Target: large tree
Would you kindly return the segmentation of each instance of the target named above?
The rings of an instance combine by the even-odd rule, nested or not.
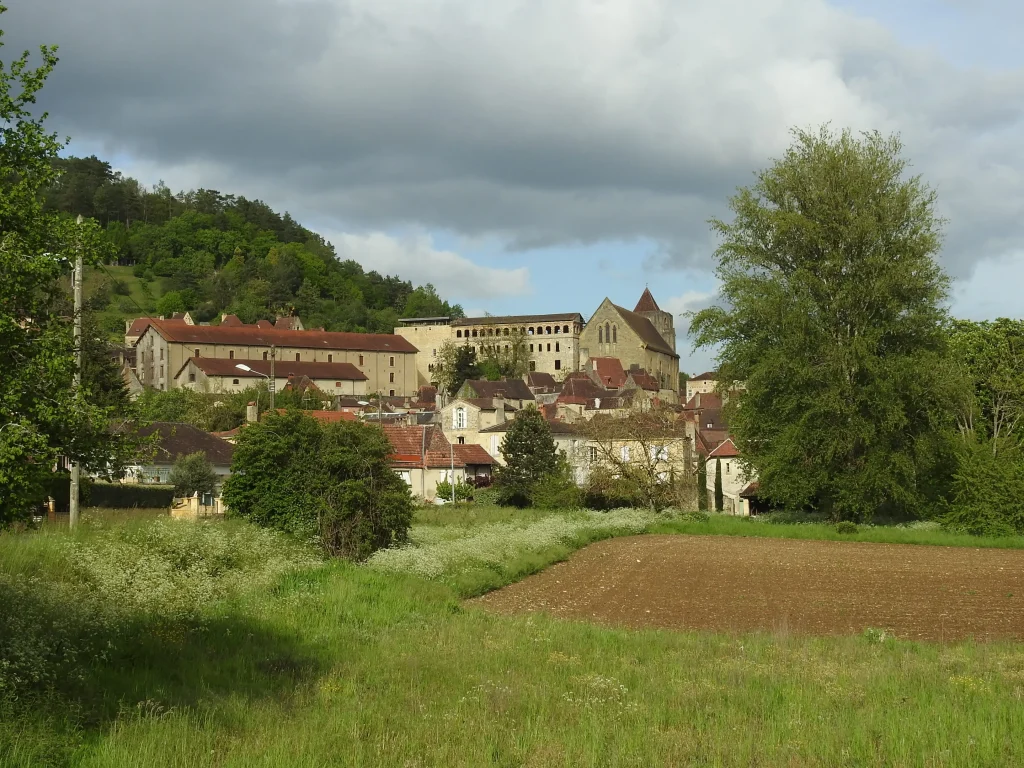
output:
[[[450,341],[445,341],[438,350],[437,360],[433,373],[433,381],[441,392],[453,398],[466,380],[475,380],[481,378],[482,374],[481,368],[477,361],[475,350],[468,344],[457,345]]]
[[[559,470],[558,453],[548,425],[540,411],[533,407],[528,407],[518,413],[506,433],[500,448],[506,466],[499,467],[496,473],[496,483],[503,502],[517,506],[528,506],[532,501],[532,492],[535,485],[541,478]]]
[[[63,143],[44,128],[45,116],[32,113],[36,98],[57,61],[55,47],[42,46],[39,51],[41,63],[33,69],[27,51],[8,63],[0,62],[0,273],[4,276],[0,283],[0,527],[29,513],[33,504],[41,501],[56,464],[62,456],[81,462],[87,468],[116,471],[119,432],[110,429],[111,408],[97,405],[90,397],[89,378],[81,388],[74,388],[75,358],[70,319],[64,310],[70,261],[79,248],[92,263],[101,252],[98,231],[90,221],[78,226],[68,216],[43,210],[43,193],[57,182],[55,164]]]
[[[723,305],[696,313],[692,323],[698,346],[719,346],[720,381],[741,382],[745,393],[729,400],[730,422],[739,449],[758,476],[762,495],[781,505],[818,508],[834,518],[866,519],[882,508],[915,512],[927,498],[936,457],[941,455],[942,425],[948,418],[941,379],[945,349],[943,304],[949,283],[935,259],[942,240],[933,191],[909,170],[899,139],[872,133],[856,136],[847,131],[837,135],[824,128],[817,132],[794,131],[794,142],[780,160],[758,174],[756,182],[730,199],[734,220],[711,222],[723,241],[716,252]]]

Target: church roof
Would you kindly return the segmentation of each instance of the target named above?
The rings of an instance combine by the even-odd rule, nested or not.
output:
[[[667,343],[648,318],[617,305],[613,305],[623,318],[630,326],[635,333],[639,336],[646,346],[658,352],[675,358],[679,357]]]
[[[645,290],[638,302],[634,310],[635,313],[660,311],[660,308],[656,302],[648,288],[645,287]]]

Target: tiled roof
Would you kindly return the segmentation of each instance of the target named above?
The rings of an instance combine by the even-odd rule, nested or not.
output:
[[[697,451],[703,455],[707,455],[716,448],[723,442],[729,438],[728,432],[724,430],[698,430],[696,433],[696,445]]]
[[[609,357],[591,357],[590,362],[596,375],[597,375],[601,384],[606,388],[617,389],[623,386],[626,381],[626,373],[619,358]]]
[[[459,397],[448,404],[451,405],[459,401],[472,405],[483,410],[496,410],[494,405],[493,398],[481,398]],[[505,410],[511,412],[519,410],[507,402],[504,405]]]
[[[220,324],[220,327],[243,327],[245,324],[236,315],[230,314],[223,317]]]
[[[525,325],[552,322],[574,322],[582,324],[583,320],[581,313],[565,313],[559,314],[511,316],[492,316],[472,318],[464,318],[456,319],[451,322],[452,326],[511,324],[520,323]]]
[[[613,305],[623,318],[644,343],[649,348],[678,359],[678,355],[674,352],[654,326],[647,318],[626,309],[617,305]]]
[[[757,497],[759,490],[759,481],[754,481],[749,484],[740,492],[739,496],[743,498],[752,498]]]
[[[279,329],[290,330],[299,330],[299,326],[301,323],[299,316],[284,316],[277,318],[274,326]]]
[[[354,422],[358,420],[356,414],[347,411],[331,410],[310,410],[301,412],[305,415],[309,416],[323,423],[336,423],[344,421]]]
[[[733,438],[728,438],[709,453],[709,458],[730,458],[737,457],[740,455],[732,439]]]
[[[456,457],[461,459],[467,465],[492,465],[496,462],[482,446],[475,444],[456,444],[453,446]]]
[[[502,393],[506,399],[535,400],[534,396],[524,381],[520,379],[506,379],[498,381],[478,380],[467,380],[459,391],[468,393],[471,391],[477,398],[493,398]]]
[[[720,396],[713,393],[697,393],[686,402],[685,410],[717,409],[721,409],[723,404]]]
[[[274,375],[278,378],[285,378],[306,376],[311,379],[354,381],[365,381],[368,377],[351,363],[302,362],[280,360],[275,362]],[[271,360],[244,360],[200,357],[188,359],[183,367],[175,375],[175,379],[191,362],[209,376],[247,378],[263,378],[259,373],[269,377]],[[236,368],[241,363],[253,370],[246,371]]]
[[[634,310],[637,313],[645,312],[660,311],[660,308],[657,304],[648,288],[645,289]]]
[[[180,321],[167,321],[151,320],[150,324],[168,341],[182,343],[229,344],[244,346],[271,346],[336,350],[349,350],[403,353],[414,353],[419,350],[403,337],[391,334],[371,334],[313,331],[298,331],[256,327],[226,325],[224,321],[218,326],[192,326]]]
[[[570,402],[575,399],[582,398],[589,400],[596,398],[609,397],[612,393],[596,384],[588,377],[584,375],[582,378],[574,377],[567,377],[563,384],[561,392],[556,402]]]
[[[650,374],[643,370],[636,371],[632,370],[628,372],[635,385],[647,391],[660,391],[660,386],[658,380]]]
[[[552,420],[548,420],[547,423],[552,435],[574,435],[578,434],[578,430],[570,424],[560,421]],[[480,434],[489,433],[506,433],[514,420],[510,419],[502,423],[480,430]]]
[[[143,317],[135,319],[125,336],[141,336],[145,331],[153,322],[157,322],[159,318]],[[161,321],[158,322],[172,323],[188,325],[183,319],[179,318]]]
[[[152,449],[152,454],[142,458],[149,463],[163,465],[173,464],[178,458],[202,451],[214,466],[230,466],[234,447],[224,440],[189,424],[178,422],[153,422],[148,425],[138,428],[138,434],[142,437],[149,437],[155,433],[159,435]]]
[[[415,426],[384,423],[381,427],[394,448],[393,463],[430,468],[451,467],[454,459],[454,467],[465,467],[465,462],[458,454],[453,452],[453,447],[445,437],[442,430],[433,425]],[[423,453],[424,444],[426,449],[425,457]]]
[[[697,376],[690,377],[689,381],[716,381],[718,377],[716,372],[711,371],[703,373]]]
[[[553,390],[557,388],[558,384],[551,373],[534,371],[526,374],[526,383],[529,388],[540,388]]]

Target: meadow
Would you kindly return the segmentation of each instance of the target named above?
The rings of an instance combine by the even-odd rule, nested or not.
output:
[[[1011,765],[1024,763],[1024,644],[913,643],[874,630],[857,637],[810,638],[767,632],[741,635],[611,629],[539,616],[498,616],[465,606],[461,599],[518,579],[595,540],[642,531],[831,537],[829,526],[783,525],[716,518],[669,521],[636,511],[548,513],[446,508],[421,511],[408,548],[380,553],[364,565],[322,561],[306,546],[238,522],[189,524],[165,520],[91,522],[73,534],[58,530],[0,536],[0,764],[15,766],[288,766],[871,765]],[[929,546],[1024,546],[1024,542],[963,539],[935,530],[868,528],[844,537],[889,536]]]

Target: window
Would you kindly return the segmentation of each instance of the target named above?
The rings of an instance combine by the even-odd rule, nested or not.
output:
[[[489,336],[493,336],[494,334],[494,330],[493,328],[487,330],[487,335]]]
[[[554,332],[555,334],[559,334],[560,332],[560,328],[559,326],[555,326],[554,328]]]
[[[527,330],[527,334],[530,335],[534,335],[534,329],[533,327],[529,327]]]
[[[623,462],[630,462],[630,446],[626,445],[621,446],[621,457]]]
[[[164,358],[164,350],[162,347],[160,350],[160,360],[162,361]]]
[[[510,335],[509,334],[509,328],[506,327],[503,331],[503,335],[506,336]]]
[[[459,436],[458,439],[458,444],[463,445],[465,444],[465,437],[463,436]]]
[[[547,351],[550,352],[551,350],[551,345],[549,342],[547,345]]]
[[[232,350],[230,351],[229,352],[229,359],[234,359],[234,351]]]
[[[428,370],[429,372],[433,372],[434,370],[434,365],[432,364],[428,364]]]
[[[164,367],[162,364],[159,369],[159,374],[162,379],[164,375]]]
[[[342,382],[340,381],[336,381],[335,383],[335,387],[338,388],[339,388],[342,386]]]
[[[462,338],[462,332],[461,330],[457,330],[457,338]]]
[[[235,378],[232,382],[234,386],[235,385],[239,385],[239,379]]]
[[[389,361],[389,366],[394,367],[395,363],[395,358],[394,356],[390,356]]]
[[[597,447],[593,446],[588,446],[588,453],[590,462],[596,462],[598,457],[598,451]]]
[[[295,362],[300,362],[300,353],[295,353]]]
[[[534,344],[530,344],[529,346],[529,350],[532,354],[534,351]]]
[[[200,349],[196,348],[194,351],[194,357],[199,358],[200,356]]]
[[[467,421],[467,416],[466,409],[460,406],[453,410],[453,429],[466,429]]]
[[[612,342],[613,344],[617,344],[617,326],[613,326],[612,329]]]
[[[268,358],[268,352],[266,351],[264,351],[262,355],[263,360],[267,360]]]
[[[189,376],[189,381],[191,382],[195,382],[196,378],[196,376],[194,373],[190,373]]]
[[[556,359],[554,362],[554,369],[557,370],[561,370],[561,361]]]
[[[651,457],[652,461],[667,461],[669,457],[668,448],[664,446],[651,446]]]
[[[499,439],[497,435],[492,435],[490,439],[490,453],[493,457],[497,457],[499,448]]]
[[[610,325],[607,321],[604,328],[605,334],[605,339],[606,343],[610,343],[611,341],[610,329]]]
[[[560,350],[560,345],[557,341],[555,344],[555,352],[559,352]]]
[[[329,353],[327,362],[329,363],[333,363],[333,355]]]
[[[395,395],[395,390],[391,389],[389,393],[389,396],[394,397]]]
[[[536,371],[536,363],[534,360],[530,360],[529,363],[529,371],[534,372],[532,371]]]
[[[472,337],[475,338],[478,336],[478,331],[475,329],[473,329],[472,332]]]
[[[599,344],[603,344],[604,343],[603,332],[603,328],[599,327],[598,331],[599,335]]]
[[[545,332],[548,336],[549,335],[552,333],[552,330],[550,326],[548,326],[549,327],[546,327]]]
[[[709,422],[706,426],[707,429],[713,429],[713,423]]]
[[[438,350],[434,349],[432,351],[432,357],[436,357],[436,353],[437,351]]]
[[[566,324],[563,328],[563,333],[569,334],[569,326],[567,325]]]
[[[358,358],[358,365],[363,367],[364,363],[364,357],[361,353]]]
[[[394,383],[395,379],[395,375],[392,371],[389,375],[389,383]]]
[[[731,464],[732,463],[727,461],[725,464],[726,470],[726,474],[729,474],[730,472],[730,468]]]

